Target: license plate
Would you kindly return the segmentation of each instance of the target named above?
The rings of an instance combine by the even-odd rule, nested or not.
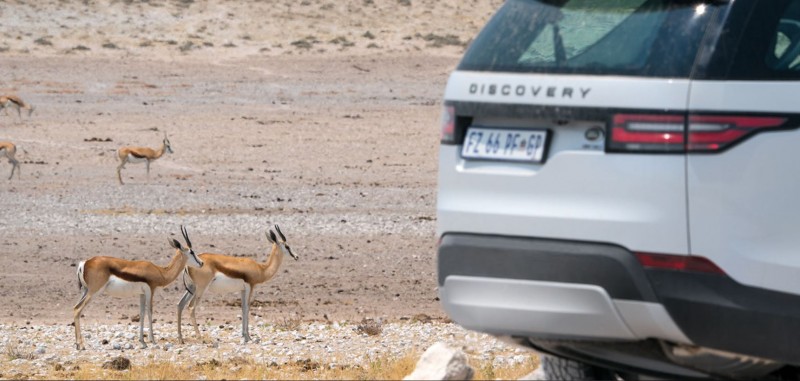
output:
[[[462,157],[469,159],[501,160],[510,161],[521,161],[533,163],[540,163],[544,161],[548,135],[548,130],[508,129],[470,127],[467,131],[462,150]]]

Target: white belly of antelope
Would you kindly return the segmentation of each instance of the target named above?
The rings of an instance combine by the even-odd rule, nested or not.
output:
[[[105,293],[116,297],[131,297],[140,295],[146,293],[149,287],[146,283],[138,282],[130,282],[112,275],[106,285],[105,289]]]
[[[127,159],[127,162],[136,164],[138,163],[142,163],[146,161],[146,158],[138,158],[132,155],[129,155]]]
[[[244,280],[236,278],[229,277],[222,273],[217,273],[212,280],[209,286],[209,290],[214,292],[221,293],[225,293],[238,292],[244,290],[245,286]]]

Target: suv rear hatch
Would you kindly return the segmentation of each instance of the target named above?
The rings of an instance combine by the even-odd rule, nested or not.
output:
[[[438,234],[459,232],[615,243],[635,252],[689,254],[686,189],[685,122],[692,66],[715,7],[702,2],[651,0],[628,0],[602,3],[590,0],[556,1],[508,0],[472,44],[446,86],[442,134],[438,203]]]

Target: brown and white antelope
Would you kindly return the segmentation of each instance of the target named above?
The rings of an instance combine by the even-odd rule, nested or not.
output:
[[[293,253],[278,225],[274,225],[275,229],[280,237],[280,240],[271,229],[266,237],[272,244],[271,250],[265,262],[261,263],[249,258],[234,257],[220,254],[206,253],[198,255],[205,265],[200,268],[187,268],[184,272],[184,284],[187,291],[178,304],[178,314],[177,318],[179,343],[183,344],[183,339],[181,331],[181,318],[183,310],[189,302],[192,323],[197,337],[201,336],[196,320],[196,309],[203,295],[207,291],[226,293],[235,292],[241,292],[242,316],[242,335],[245,343],[251,340],[249,333],[249,306],[255,296],[254,287],[269,280],[277,273],[285,254],[297,260],[298,256]],[[191,285],[186,282],[187,276],[191,278]]]
[[[0,157],[4,157],[7,158],[9,163],[12,164],[12,170],[8,180],[11,180],[16,169],[19,179],[21,175],[21,171],[19,161],[15,158],[16,150],[17,150],[16,145],[11,142],[7,141],[0,141]]]
[[[140,297],[140,325],[139,338],[142,348],[146,348],[144,337],[144,327],[145,315],[149,316],[148,322],[151,341],[156,344],[152,323],[153,296],[157,288],[164,287],[173,282],[187,266],[203,267],[203,261],[192,251],[192,246],[185,228],[181,225],[181,231],[187,246],[184,248],[176,239],[169,239],[170,245],[177,250],[170,263],[165,267],[158,266],[148,261],[132,261],[106,256],[96,256],[86,261],[80,262],[77,271],[79,286],[83,293],[81,298],[73,310],[77,350],[85,349],[80,329],[80,317],[83,310],[94,295],[102,292],[117,297]]]
[[[148,180],[149,179],[150,165],[151,162],[162,157],[165,152],[173,153],[171,145],[165,132],[161,147],[157,150],[146,147],[127,146],[118,149],[117,154],[118,159],[120,162],[116,169],[119,182],[122,186],[123,182],[121,176],[121,169],[123,169],[126,163],[139,163],[143,162],[146,164]]]
[[[33,112],[35,108],[30,104],[25,102],[19,97],[15,95],[0,95],[0,109],[3,109],[6,115],[8,116],[8,107],[15,107],[17,111],[19,117],[21,120],[21,109],[27,109],[29,118]]]

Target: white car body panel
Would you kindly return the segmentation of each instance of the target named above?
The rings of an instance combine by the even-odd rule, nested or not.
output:
[[[600,242],[613,242],[632,250],[675,253],[688,253],[684,175],[685,158],[680,156],[657,155],[651,160],[638,160],[632,155],[611,155],[594,152],[563,152],[553,157],[536,171],[532,165],[494,162],[469,165],[459,156],[459,146],[442,145],[440,149],[440,167],[438,201],[438,234],[445,232],[478,232],[485,234],[573,239]]]
[[[719,111],[740,112],[744,111],[782,113],[794,113],[798,108],[797,97],[800,90],[800,82],[792,81],[710,81],[691,81],[691,100],[690,109],[709,111]]]
[[[579,149],[585,130],[554,126],[549,156],[545,164],[511,163],[461,159],[460,146],[442,145],[439,152],[438,232],[480,232],[486,234],[572,239],[614,243],[635,251],[680,254],[688,254],[687,223],[685,191],[685,157],[681,155],[626,155]],[[446,100],[493,102],[503,98],[469,94],[469,83],[498,83],[512,86],[536,84],[564,87],[592,88],[582,100],[519,97],[513,101],[529,104],[580,102],[582,106],[620,107],[633,105],[649,109],[685,108],[689,81],[615,77],[534,75],[458,72],[451,75],[446,92]],[[510,122],[502,120],[480,121],[484,125],[508,126]],[[514,126],[538,126],[542,121],[514,121]],[[605,121],[598,121],[598,125],[605,126]]]
[[[796,165],[800,143],[800,130],[762,132],[721,153],[688,155],[688,188],[691,244],[691,254],[708,257],[734,279],[743,284],[796,294],[800,293],[800,235],[796,232],[800,223],[800,165]],[[800,82],[750,83],[727,83],[699,81],[692,85],[691,108],[701,110],[719,110],[760,113],[767,112],[790,112],[797,107],[795,98],[787,95],[800,93]]]

